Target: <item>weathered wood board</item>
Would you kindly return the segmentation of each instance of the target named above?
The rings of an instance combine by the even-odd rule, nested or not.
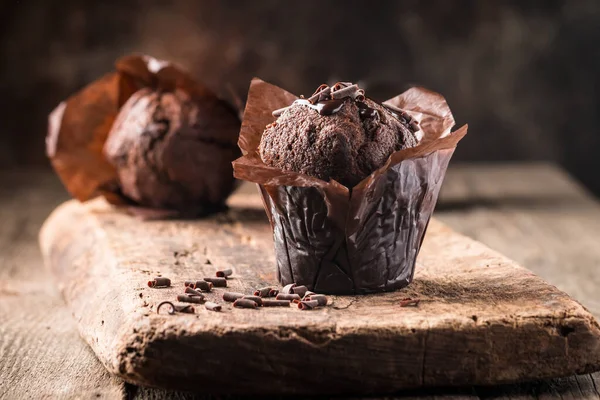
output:
[[[220,393],[385,393],[404,388],[457,385],[484,385],[586,373],[600,369],[600,326],[581,305],[539,277],[479,243],[458,234],[435,220],[431,222],[418,262],[415,283],[396,293],[365,296],[332,296],[332,305],[316,311],[277,308],[256,310],[234,309],[227,302],[222,313],[209,312],[199,305],[195,315],[156,315],[155,306],[183,292],[183,280],[212,276],[218,268],[233,267],[235,273],[228,290],[250,293],[254,288],[275,283],[272,243],[269,227],[254,188],[246,188],[232,198],[229,212],[201,221],[142,221],[110,207],[100,199],[83,205],[73,201],[60,206],[46,222],[40,237],[44,257],[77,321],[81,334],[108,370],[130,382],[145,385]],[[149,289],[145,283],[159,273],[172,279],[172,289]],[[401,308],[397,302],[404,297],[420,297],[420,306]],[[224,289],[216,289],[212,298],[216,301]]]

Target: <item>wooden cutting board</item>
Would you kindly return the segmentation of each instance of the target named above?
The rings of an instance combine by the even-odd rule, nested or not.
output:
[[[330,296],[331,305],[311,312],[291,308],[234,309],[219,298],[226,289],[216,289],[207,297],[224,305],[221,313],[212,312],[197,304],[196,314],[157,315],[156,304],[182,293],[184,280],[213,276],[217,269],[233,267],[234,273],[227,290],[250,293],[256,288],[276,284],[271,232],[255,188],[245,184],[230,200],[230,211],[198,221],[143,221],[96,199],[83,205],[73,200],[62,205],[48,218],[39,236],[43,254],[78,324],[81,335],[109,371],[134,384],[217,393],[242,393],[247,394],[384,393],[406,388],[457,385],[486,385],[586,373],[600,369],[600,326],[583,306],[539,277],[482,244],[461,235],[432,219],[418,260],[415,281],[400,292],[362,296]],[[147,287],[148,280],[159,274],[171,278],[172,288],[154,289]],[[417,307],[400,307],[400,299],[410,297],[422,300]]]

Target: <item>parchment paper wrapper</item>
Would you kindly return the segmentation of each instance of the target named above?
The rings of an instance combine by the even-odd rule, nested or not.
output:
[[[404,110],[420,122],[422,136],[418,146],[393,153],[385,164],[350,190],[334,180],[327,182],[314,177],[270,167],[263,163],[258,153],[261,136],[267,124],[276,120],[271,114],[273,110],[290,105],[297,97],[282,89],[255,78],[251,83],[239,141],[243,156],[233,163],[235,177],[258,184],[273,231],[277,264],[278,278],[283,285],[293,283],[306,286],[317,293],[342,294],[356,294],[395,290],[404,287],[412,281],[416,259],[449,162],[457,143],[467,132],[466,125],[454,132],[450,132],[455,123],[445,99],[440,95],[421,88],[413,88],[385,102]]]
[[[47,153],[55,170],[71,195],[81,201],[85,201],[102,194],[111,204],[132,205],[132,201],[121,195],[117,172],[104,155],[103,150],[110,131],[121,108],[134,93],[143,88],[168,91],[179,89],[185,91],[191,98],[200,102],[206,99],[216,98],[215,94],[192,78],[188,73],[171,63],[142,55],[128,55],[116,61],[116,72],[110,73],[90,84],[77,93],[61,103],[49,116],[49,128],[46,140]],[[175,215],[172,210],[143,209],[140,215],[158,217]]]

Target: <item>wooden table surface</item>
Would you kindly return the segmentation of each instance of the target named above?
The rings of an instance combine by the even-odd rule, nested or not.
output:
[[[78,335],[75,324],[42,264],[37,242],[39,228],[52,209],[68,197],[53,174],[46,171],[4,172],[0,174],[0,398],[14,399],[29,398],[97,398],[176,399],[208,398],[202,395],[135,387],[110,376]],[[457,230],[482,242],[524,265],[578,300],[600,319],[600,297],[597,293],[600,288],[600,245],[600,204],[568,175],[555,166],[543,164],[505,164],[493,166],[470,165],[453,167],[448,173],[435,216]],[[487,398],[573,398],[600,398],[600,373],[506,386],[457,388],[404,392],[397,397],[470,399]]]

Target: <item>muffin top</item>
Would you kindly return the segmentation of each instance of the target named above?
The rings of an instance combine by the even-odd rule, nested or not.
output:
[[[393,152],[418,145],[416,134],[419,128],[417,122],[403,111],[394,107],[380,104],[366,97],[363,90],[353,83],[339,82],[332,86],[321,85],[309,99],[301,98],[288,107],[272,112],[278,119],[266,127],[261,139],[259,153],[263,162],[267,165],[285,170],[306,174],[327,181],[333,179],[350,188],[354,186],[378,168],[382,166]]]

